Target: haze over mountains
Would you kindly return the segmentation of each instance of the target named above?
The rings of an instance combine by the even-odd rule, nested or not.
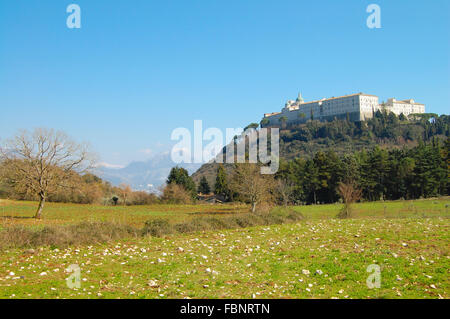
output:
[[[117,186],[123,183],[130,185],[133,190],[137,190],[153,192],[157,192],[159,187],[164,184],[172,167],[177,166],[172,160],[169,152],[159,154],[155,155],[150,159],[146,161],[140,161],[132,162],[125,167],[121,168],[108,167],[104,164],[100,164],[97,168],[95,173],[103,179]],[[188,170],[189,174],[194,173],[202,164],[187,164],[183,163],[177,165]]]

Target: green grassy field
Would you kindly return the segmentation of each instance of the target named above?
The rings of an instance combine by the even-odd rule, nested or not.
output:
[[[247,205],[234,204],[212,205],[208,204],[190,205],[175,205],[163,204],[143,206],[114,206],[49,203],[46,204],[42,220],[36,220],[32,218],[37,208],[37,202],[20,201],[0,200],[0,226],[13,225],[23,225],[37,227],[45,225],[60,225],[75,224],[84,221],[105,221],[122,223],[134,226],[140,227],[148,220],[158,218],[167,218],[173,222],[183,221],[199,215],[209,214],[220,215],[229,215],[238,213],[248,211]]]
[[[333,219],[341,205],[295,206],[307,218],[303,221],[293,224],[253,227],[244,229],[228,230],[169,235],[162,238],[147,237],[138,239],[128,239],[97,245],[72,246],[67,248],[45,247],[33,249],[11,249],[0,252],[0,298],[449,298],[450,288],[449,271],[449,198],[428,200],[366,203],[356,205],[356,218],[344,220]],[[37,227],[44,225],[73,223],[88,219],[98,220],[120,220],[133,224],[140,224],[149,219],[163,216],[175,221],[206,213],[222,215],[236,214],[246,210],[245,206],[222,205],[115,207],[49,204],[42,221],[35,221],[27,217],[32,216],[36,203],[0,201],[0,211],[4,228],[17,223]],[[81,270],[81,288],[68,289],[65,279],[71,274],[64,271],[72,264],[78,264]],[[381,288],[368,289],[366,280],[370,274],[366,268],[373,264],[380,266]]]
[[[240,204],[229,204],[213,205],[209,204],[187,205],[173,205],[123,206],[84,205],[74,204],[46,203],[43,220],[36,220],[32,218],[37,208],[37,202],[0,200],[0,226],[21,224],[33,226],[74,224],[83,221],[108,221],[124,223],[136,226],[141,226],[148,220],[158,218],[166,218],[174,222],[183,221],[199,215],[229,216],[237,213],[248,212],[248,206]],[[395,201],[359,203],[354,205],[355,218],[389,218],[450,216],[450,198],[440,198],[410,201]],[[342,206],[341,204],[295,206],[295,210],[300,212],[309,219],[323,219],[334,218]]]

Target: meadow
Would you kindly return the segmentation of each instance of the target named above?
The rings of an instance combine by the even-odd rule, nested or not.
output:
[[[67,247],[48,246],[29,248],[10,248],[0,251],[0,298],[449,298],[450,289],[449,270],[449,212],[450,198],[407,201],[360,203],[355,205],[355,219],[335,219],[341,204],[292,207],[304,216],[303,220],[294,223],[165,235],[159,238],[151,236],[128,238],[90,245],[74,245]],[[246,212],[249,208],[244,205],[167,205],[107,207],[103,206],[62,204],[47,204],[42,221],[31,219],[37,203],[0,200],[1,227],[6,228],[17,225],[35,229],[53,225],[70,225],[85,221],[109,221],[141,226],[148,220],[164,218],[173,223],[201,216],[233,216]],[[81,272],[80,288],[68,288],[65,279],[72,274],[65,269],[74,264],[79,265]],[[369,265],[378,265],[380,269],[381,287],[369,289],[365,281],[371,273],[366,271]]]
[[[33,218],[38,204],[32,201],[16,201],[0,199],[0,227],[15,225],[23,225],[33,227],[41,227],[45,225],[65,225],[74,224],[84,221],[100,221],[115,222],[140,227],[148,220],[160,218],[166,218],[172,222],[188,220],[194,217],[207,215],[216,216],[231,216],[249,211],[248,205],[238,203],[181,205],[162,204],[133,206],[112,206],[57,203],[47,203],[45,209],[43,220],[37,220]],[[355,218],[390,218],[450,216],[450,198],[444,196],[443,198],[405,201],[367,202],[354,204]],[[309,219],[327,219],[335,217],[342,206],[341,204],[293,206],[294,210],[300,212]]]
[[[120,205],[114,206],[55,203],[47,203],[45,209],[43,220],[37,220],[33,218],[37,207],[37,203],[30,201],[20,201],[0,200],[0,226],[23,225],[33,227],[41,227],[45,225],[65,225],[74,224],[85,221],[97,221],[121,223],[133,226],[140,227],[147,221],[151,219],[162,218],[167,218],[173,222],[186,220],[198,215],[205,214],[228,215],[243,212],[247,210],[247,206],[236,204],[210,205],[210,204],[186,205],[159,204],[153,205],[127,206]]]

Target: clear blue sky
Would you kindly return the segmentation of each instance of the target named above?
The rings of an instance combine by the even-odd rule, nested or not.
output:
[[[103,0],[0,0],[0,138],[10,137],[19,129],[45,126],[65,131],[79,141],[89,141],[106,163],[123,164],[148,157],[142,150],[148,149],[155,153],[169,148],[171,131],[178,126],[192,128],[194,119],[202,119],[205,127],[241,127],[251,122],[259,122],[264,112],[279,111],[287,99],[294,99],[300,90],[306,100],[361,92],[376,94],[383,100],[393,96],[400,99],[411,98],[426,104],[428,112],[449,113],[449,89],[450,1],[376,0],[317,1],[213,0],[193,1]],[[66,7],[71,3],[77,3],[82,9],[82,29],[66,28]],[[371,2],[381,6],[382,29],[368,29],[366,8]]]

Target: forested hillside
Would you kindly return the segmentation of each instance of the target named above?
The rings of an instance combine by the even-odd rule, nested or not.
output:
[[[291,189],[293,202],[310,204],[315,203],[330,203],[337,202],[340,198],[338,189],[339,183],[350,183],[362,190],[362,198],[369,201],[380,200],[414,199],[449,195],[448,177],[450,160],[449,154],[450,142],[449,138],[443,143],[434,137],[431,142],[426,144],[420,141],[418,146],[409,149],[407,148],[386,150],[376,146],[371,150],[345,154],[339,156],[332,149],[326,152],[318,151],[312,159],[299,158],[292,160],[282,161],[276,178],[283,180]]]
[[[281,160],[291,160],[300,158],[311,159],[319,152],[325,152],[332,151],[338,156],[349,154],[364,150],[371,151],[376,145],[381,149],[409,149],[418,145],[420,141],[425,144],[430,143],[434,140],[442,144],[449,137],[450,115],[422,114],[412,116],[408,119],[402,115],[398,117],[392,113],[375,112],[373,119],[361,122],[354,122],[343,120],[336,120],[329,122],[310,121],[304,124],[290,126],[280,129],[280,154]],[[198,184],[202,176],[206,177],[210,185],[214,185],[218,165],[214,163],[209,163],[202,166],[193,176],[194,181]],[[232,165],[225,165],[228,172],[232,169]]]

